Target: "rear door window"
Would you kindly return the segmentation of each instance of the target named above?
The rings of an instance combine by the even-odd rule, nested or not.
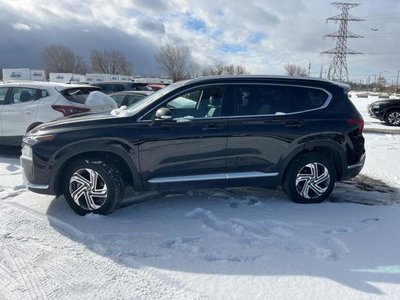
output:
[[[40,99],[43,95],[43,91],[45,96],[49,95],[48,94],[47,91],[44,91],[39,89],[22,87],[16,87],[12,89],[12,93],[10,102],[15,104],[28,102]]]
[[[1,105],[5,104],[6,96],[9,88],[5,87],[0,87],[0,105]]]
[[[290,112],[291,95],[287,91],[285,86],[276,85],[239,85],[234,88],[235,100],[234,116],[261,115],[269,115],[282,114]]]

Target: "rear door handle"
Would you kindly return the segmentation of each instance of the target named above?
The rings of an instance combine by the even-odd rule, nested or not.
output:
[[[302,120],[288,120],[290,121],[286,121],[285,126],[289,128],[299,128],[304,126],[305,122]]]
[[[224,125],[220,124],[209,124],[211,125],[204,126],[203,129],[205,131],[220,131],[224,129]]]

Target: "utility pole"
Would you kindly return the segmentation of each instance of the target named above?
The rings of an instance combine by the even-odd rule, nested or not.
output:
[[[311,71],[311,63],[310,61],[308,68],[308,77],[310,77]]]
[[[362,53],[354,51],[347,47],[347,38],[362,38],[362,36],[352,33],[348,31],[348,22],[351,21],[364,21],[364,20],[353,16],[349,14],[349,9],[353,8],[361,4],[350,3],[332,2],[331,4],[341,10],[341,12],[338,16],[331,17],[326,20],[327,22],[332,21],[339,24],[339,31],[323,36],[325,37],[336,38],[336,44],[335,48],[322,52],[324,54],[332,54],[332,60],[328,72],[328,78],[334,80],[345,82],[349,82],[346,55],[349,54],[353,55]]]

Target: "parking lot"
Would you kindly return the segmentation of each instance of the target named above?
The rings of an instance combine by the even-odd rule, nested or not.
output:
[[[354,299],[374,299],[378,296],[394,300],[399,294],[400,268],[398,259],[399,197],[400,177],[398,172],[400,143],[400,136],[388,134],[365,134],[368,157],[362,173],[354,180],[338,184],[329,201],[316,205],[301,205],[290,202],[282,192],[258,188],[202,190],[160,197],[153,193],[126,200],[127,205],[110,216],[89,215],[82,217],[75,215],[66,204],[63,197],[37,195],[26,190],[22,183],[18,148],[4,147],[0,148],[0,214],[3,221],[0,230],[1,257],[0,280],[0,298],[15,299],[80,298],[84,295],[97,295],[101,298],[144,298],[150,294],[152,298],[158,295],[162,298],[245,298],[283,296],[288,286],[292,298],[302,299],[311,295],[316,298],[337,299],[338,293]],[[292,294],[301,287],[301,293]],[[245,288],[250,283],[253,289]]]

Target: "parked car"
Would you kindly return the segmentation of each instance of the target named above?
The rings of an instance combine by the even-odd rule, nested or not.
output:
[[[109,94],[109,96],[115,100],[118,105],[118,107],[124,106],[128,106],[149,95],[153,93],[152,91],[122,91],[124,92],[120,92]]]
[[[0,126],[1,129],[0,144],[15,145],[20,145],[24,134],[40,124],[65,116],[80,113],[92,111],[93,112],[107,110],[111,110],[113,106],[105,105],[98,106],[96,103],[89,105],[86,102],[88,96],[91,92],[100,90],[99,88],[85,85],[75,85],[45,82],[9,82],[0,85],[0,117],[1,121]]]
[[[366,92],[360,92],[362,93],[358,93],[355,95],[359,98],[368,98],[368,93]]]
[[[126,82],[124,81],[119,82],[117,81],[113,81],[109,82],[103,82],[91,83],[92,86],[100,87],[102,92],[106,94],[117,93],[115,92],[126,91],[132,91],[147,90],[151,91],[152,89],[151,88],[147,88],[147,84],[145,83]]]
[[[28,188],[33,192],[56,195],[64,195],[67,202],[77,214],[109,214],[119,207],[126,186],[132,186],[135,191],[188,189],[195,188],[257,185],[274,188],[281,185],[289,198],[298,203],[319,203],[330,195],[336,182],[356,176],[363,167],[365,159],[364,139],[362,133],[364,123],[361,116],[347,96],[350,86],[325,80],[299,77],[239,76],[218,76],[200,78],[175,83],[133,104],[127,109],[118,109],[109,114],[101,114],[71,117],[41,125],[26,135],[23,142],[21,161]]]
[[[391,99],[387,100],[382,100],[376,101],[367,106],[368,111],[370,116],[379,120],[385,122],[386,125],[393,126],[400,126],[400,99]]]
[[[147,86],[153,90],[153,91],[157,91],[158,90],[166,87],[168,85],[164,84],[150,84]]]

